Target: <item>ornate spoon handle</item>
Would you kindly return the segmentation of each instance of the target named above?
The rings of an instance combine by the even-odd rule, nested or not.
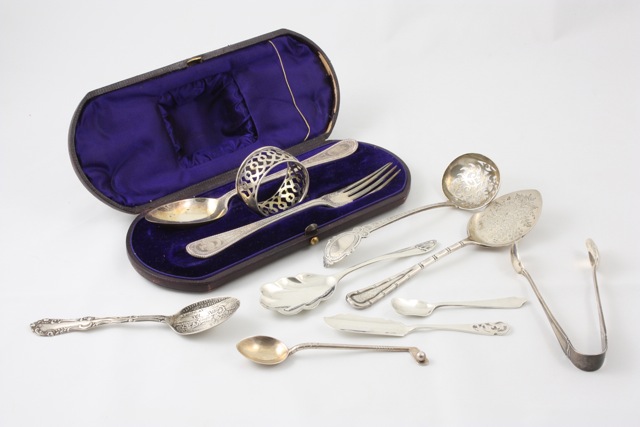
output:
[[[423,261],[409,268],[398,274],[370,286],[352,292],[346,295],[346,299],[349,304],[355,308],[361,309],[369,307],[380,300],[428,266],[434,263],[445,256],[469,244],[476,244],[467,238],[440,251]]]
[[[328,242],[324,251],[324,265],[328,267],[339,262],[354,252],[359,245],[362,239],[366,238],[374,231],[406,217],[428,210],[441,207],[454,206],[450,201],[420,207],[404,212],[361,226],[356,227],[333,237]]]
[[[208,258],[218,253],[242,239],[255,232],[285,217],[296,214],[298,212],[316,206],[320,206],[328,203],[323,199],[319,198],[305,202],[287,210],[271,216],[235,229],[208,237],[189,243],[186,247],[187,252],[191,255],[198,258]]]
[[[463,332],[485,335],[506,335],[510,330],[509,324],[502,322],[485,322],[487,323],[467,324],[443,325],[416,325],[411,327],[412,331],[419,330],[437,330]]]
[[[30,327],[35,334],[42,336],[53,336],[75,331],[86,331],[101,326],[106,325],[146,321],[151,321],[165,323],[168,316],[158,315],[146,315],[144,316],[103,317],[85,317],[77,319],[51,319],[47,318],[39,320],[31,324]]]

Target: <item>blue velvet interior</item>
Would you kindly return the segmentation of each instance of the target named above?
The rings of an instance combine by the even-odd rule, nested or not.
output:
[[[317,51],[293,36],[285,35],[259,43],[207,60],[199,64],[101,94],[87,100],[77,120],[74,137],[74,146],[80,169],[94,189],[116,203],[126,207],[140,206],[238,167],[244,158],[257,147],[271,145],[286,149],[325,133],[333,118],[335,101],[334,86],[318,56]],[[286,71],[287,81],[283,74],[282,65]],[[295,105],[291,93],[295,96]]]
[[[392,162],[400,166],[401,172],[387,187],[373,194],[339,208],[317,207],[306,210],[257,232],[217,255],[207,259],[199,259],[188,254],[185,248],[188,243],[204,237],[233,229],[262,218],[247,208],[237,196],[231,200],[229,211],[224,217],[211,223],[191,226],[176,227],[149,223],[141,217],[131,225],[128,244],[136,261],[145,268],[159,274],[185,280],[203,280],[270,250],[284,242],[302,236],[306,227],[314,223],[318,225],[320,230],[339,219],[371,206],[406,190],[409,183],[409,172],[403,168],[403,163],[388,151],[369,144],[360,143],[358,150],[353,155],[326,165],[309,168],[310,186],[307,200],[313,199],[341,188],[361,178],[388,162]],[[231,188],[231,184],[202,195],[211,197],[220,196]],[[318,149],[298,157],[303,159],[316,153]]]

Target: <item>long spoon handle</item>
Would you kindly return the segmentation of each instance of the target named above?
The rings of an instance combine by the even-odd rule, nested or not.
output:
[[[359,269],[371,264],[387,260],[416,256],[421,254],[425,254],[431,251],[435,246],[437,242],[434,240],[430,240],[405,248],[383,255],[370,259],[346,269],[340,273],[334,275],[336,282],[341,280],[345,276]]]
[[[89,330],[100,326],[116,324],[149,321],[165,323],[168,316],[158,315],[146,315],[144,316],[103,317],[84,317],[77,319],[51,319],[47,318],[36,321],[30,325],[32,331],[36,334],[42,336],[54,336],[70,332],[80,332]]]
[[[349,304],[355,308],[362,309],[369,307],[380,300],[428,266],[434,263],[440,259],[470,244],[476,243],[468,239],[465,239],[440,251],[423,261],[409,268],[398,274],[388,278],[371,286],[360,289],[347,294],[346,299]]]
[[[291,355],[298,351],[305,349],[336,349],[359,350],[369,350],[385,352],[409,352],[419,364],[428,364],[429,362],[425,353],[416,347],[387,346],[377,345],[365,345],[343,344],[316,343],[312,342],[310,343],[306,343],[298,344],[290,348],[288,353]]]
[[[366,238],[374,231],[406,217],[428,210],[441,207],[454,206],[451,202],[443,202],[441,203],[433,204],[420,207],[404,212],[361,226],[356,227],[351,230],[342,233],[331,238],[325,247],[323,261],[325,266],[330,266],[339,262],[354,252],[364,238]]]

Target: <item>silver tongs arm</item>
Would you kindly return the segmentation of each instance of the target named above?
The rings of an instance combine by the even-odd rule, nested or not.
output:
[[[577,367],[584,371],[594,371],[599,369],[603,365],[608,346],[606,326],[603,313],[596,272],[599,262],[599,252],[593,240],[587,239],[586,244],[591,265],[599,319],[602,351],[597,354],[585,354],[578,352],[572,344],[565,332],[553,315],[528,271],[524,267],[519,257],[516,243],[511,246],[511,262],[516,272],[526,278],[530,284],[545,313],[560,344],[562,349],[571,362]]]

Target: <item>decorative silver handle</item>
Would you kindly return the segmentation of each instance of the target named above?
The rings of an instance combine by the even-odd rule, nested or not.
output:
[[[47,318],[36,321],[30,325],[33,332],[38,335],[43,336],[53,336],[75,331],[78,332],[86,331],[101,326],[114,324],[129,323],[134,322],[149,321],[165,323],[168,316],[158,315],[145,315],[142,316],[106,317],[85,317],[77,319],[51,319]]]
[[[349,304],[355,308],[362,309],[369,307],[383,298],[428,266],[449,254],[469,244],[475,242],[465,239],[440,251],[423,261],[409,268],[398,274],[377,283],[371,286],[360,289],[347,294],[346,299]]]
[[[509,324],[502,322],[487,322],[485,323],[472,324],[442,325],[421,325],[411,326],[412,330],[438,330],[462,332],[493,336],[494,335],[506,335],[510,330]]]
[[[314,199],[298,205],[290,209],[260,220],[232,230],[211,236],[189,243],[186,248],[187,252],[194,257],[203,258],[208,258],[220,252],[251,234],[279,220],[288,216],[293,215],[300,211],[316,206],[322,205],[326,203],[322,198]]]
[[[362,239],[367,238],[372,232],[376,230],[406,217],[428,210],[441,207],[454,206],[451,202],[444,202],[420,207],[404,212],[361,226],[356,227],[333,237],[328,242],[324,251],[324,265],[328,267],[339,262],[354,252],[359,245]]]

